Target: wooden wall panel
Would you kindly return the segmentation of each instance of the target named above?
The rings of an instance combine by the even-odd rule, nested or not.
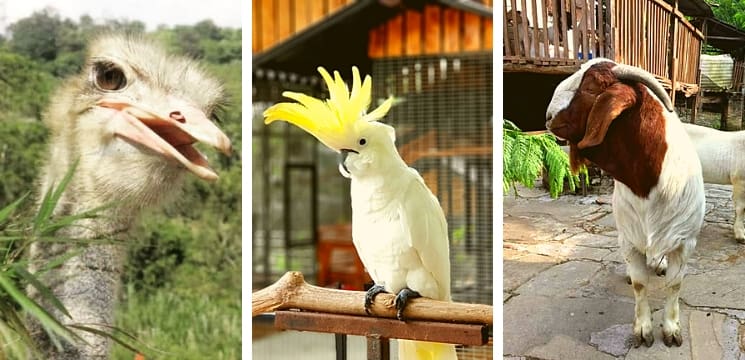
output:
[[[493,50],[493,19],[483,19],[483,48],[482,50]]]
[[[252,23],[252,51],[257,52],[262,49],[261,34],[262,34],[261,27],[261,21],[260,16],[255,15],[260,13],[261,4],[261,0],[252,0],[252,12],[253,16]]]
[[[295,19],[293,32],[298,33],[310,24],[310,9],[312,0],[294,0],[294,15]]]
[[[316,0],[311,2],[311,6],[310,17],[311,23],[315,22],[324,17],[325,13],[325,1],[320,0]]]
[[[403,11],[384,24],[368,32],[368,53],[372,58],[436,54],[457,53],[463,51],[490,51],[492,47],[492,19],[440,5],[428,4],[421,12],[411,9]],[[357,0],[253,0],[252,5],[253,18],[252,25],[252,52],[257,53],[267,50],[355,2]],[[493,0],[483,0],[483,4],[491,6]]]
[[[278,42],[276,20],[277,16],[275,12],[275,8],[276,2],[272,0],[263,0],[261,3],[260,13],[261,19],[261,39],[262,49],[265,49]]]
[[[327,13],[330,14],[335,12],[341,8],[346,4],[346,0],[325,0],[328,1],[328,9]]]
[[[371,58],[447,54],[466,52],[491,51],[493,47],[492,19],[475,14],[439,5],[426,5],[422,13],[409,9],[403,14],[392,19],[383,26],[384,30],[377,28],[370,31],[369,38],[368,54]]]
[[[441,10],[439,6],[429,5],[425,7],[425,25],[424,29],[425,35],[425,45],[424,54],[437,54],[442,51],[441,23]]]
[[[422,54],[422,14],[418,12],[409,10],[405,15],[405,55],[418,55]]]
[[[386,25],[384,24],[373,29],[369,32],[368,49],[368,53],[370,57],[374,58],[378,58],[385,57],[386,53],[385,45],[386,31]]]
[[[465,13],[463,16],[463,51],[477,51],[482,49],[482,17],[471,13]]]
[[[277,0],[277,20],[278,32],[277,30],[278,39],[285,39],[294,33],[293,28],[294,17],[292,13],[291,4],[291,0]]]
[[[390,57],[401,56],[403,53],[402,41],[403,35],[403,15],[396,16],[387,23],[386,55]]]
[[[454,53],[460,51],[462,38],[461,25],[461,18],[462,12],[456,9],[446,8],[443,12],[444,21],[443,24],[444,28],[443,35],[443,51],[446,53]]]

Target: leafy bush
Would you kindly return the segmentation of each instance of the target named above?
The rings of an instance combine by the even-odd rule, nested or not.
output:
[[[554,136],[550,132],[537,135],[529,135],[524,133],[513,123],[505,119],[503,127],[503,188],[505,192],[511,188],[515,189],[515,183],[519,182],[529,188],[533,188],[535,181],[545,168],[549,182],[549,190],[552,197],[556,198],[563,192],[565,179],[567,180],[571,191],[575,191],[576,187],[580,185],[580,180],[578,174],[572,174],[568,155],[558,145]],[[584,166],[579,172],[587,175],[587,170]]]

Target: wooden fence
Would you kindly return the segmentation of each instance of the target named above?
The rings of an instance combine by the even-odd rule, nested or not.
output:
[[[581,63],[594,57],[606,57],[618,62],[640,67],[659,77],[665,87],[688,92],[697,92],[699,59],[703,34],[691,24],[679,10],[661,0],[503,0],[504,60],[506,70],[518,70],[522,68],[535,68],[567,65],[575,67]],[[575,71],[570,67],[567,72]]]

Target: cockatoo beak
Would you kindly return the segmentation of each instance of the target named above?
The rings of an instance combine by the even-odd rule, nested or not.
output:
[[[128,100],[113,97],[99,100],[97,106],[114,112],[112,120],[115,134],[120,137],[146,147],[167,158],[174,159],[196,175],[206,180],[215,180],[219,176],[210,168],[206,157],[192,146],[197,141],[208,145],[227,155],[231,155],[232,149],[230,140],[200,109],[176,100],[169,101],[168,111],[158,111]]]

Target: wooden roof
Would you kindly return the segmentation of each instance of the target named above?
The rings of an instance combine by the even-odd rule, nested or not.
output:
[[[363,73],[371,71],[371,58],[377,54],[370,43],[381,44],[387,49],[394,49],[392,53],[382,52],[383,56],[393,56],[399,46],[401,55],[414,55],[410,52],[417,46],[408,31],[419,32],[420,43],[424,43],[427,23],[424,15],[427,10],[438,16],[448,16],[458,31],[447,31],[443,26],[436,28],[438,41],[447,42],[455,33],[465,37],[462,29],[467,29],[469,44],[448,47],[458,51],[471,51],[486,48],[491,50],[491,0],[319,0],[255,0],[253,4],[253,68],[268,68],[306,75],[314,74],[317,66],[322,65],[327,68],[341,68],[356,64]],[[419,46],[419,54],[426,54],[426,47]],[[399,42],[391,41],[392,37],[397,37]],[[488,17],[488,22],[479,19]],[[476,28],[479,36],[473,35]]]

